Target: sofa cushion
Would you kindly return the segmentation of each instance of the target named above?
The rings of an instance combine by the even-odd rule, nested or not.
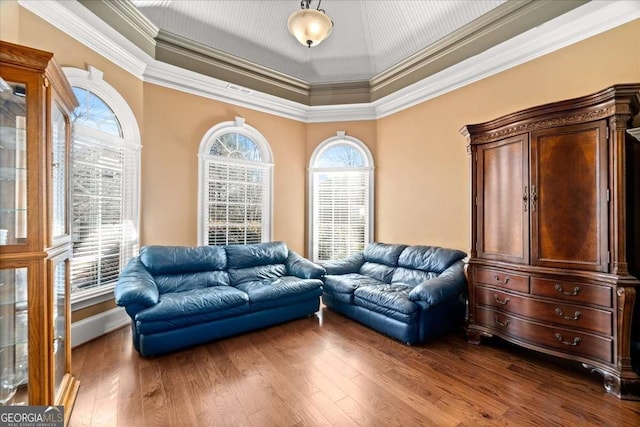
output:
[[[326,275],[324,278],[324,291],[329,293],[352,294],[358,287],[365,286],[369,286],[384,285],[385,283],[376,279],[357,273],[349,273],[351,274],[337,275]]]
[[[391,283],[402,283],[413,287],[427,280],[437,277],[437,274],[434,272],[429,272],[420,270],[410,269],[402,267],[398,267],[394,270],[392,278]]]
[[[288,256],[288,248],[284,242],[267,242],[263,243],[246,245],[230,245],[225,247],[228,261],[228,265],[230,269],[237,269],[275,264],[285,264]]]
[[[409,246],[400,255],[398,262],[398,266],[410,269],[416,269],[429,272],[434,272],[439,275],[446,269],[454,263],[466,257],[466,253],[458,250],[444,248],[431,246]]]
[[[355,304],[400,321],[408,323],[414,320],[419,314],[419,306],[410,300],[408,296],[413,287],[400,284],[390,284],[379,286],[366,286],[360,287],[354,291],[354,302]]]
[[[266,265],[235,269],[229,269],[229,278],[232,286],[236,286],[244,282],[268,279],[273,279],[288,275],[287,274],[287,270],[285,264],[272,264],[270,265]]]
[[[389,244],[373,242],[373,243],[368,243],[363,252],[365,261],[373,263],[382,264],[393,267],[397,266],[399,256],[407,246],[405,245]]]
[[[135,317],[136,322],[147,322],[172,320],[177,324],[181,323],[180,319],[184,319],[194,316],[208,314],[220,318],[249,311],[249,297],[245,292],[229,286],[215,286],[217,287],[200,288],[182,292],[161,294],[157,304],[137,313]]]
[[[362,275],[367,276],[387,284],[391,283],[392,277],[395,268],[384,264],[380,264],[371,262],[365,262],[360,269],[359,272]]]
[[[140,251],[140,260],[150,273],[155,276],[155,275],[184,273],[223,270],[227,270],[227,257],[224,247],[208,246],[190,247],[168,246],[145,246]]]
[[[206,272],[185,273],[166,275],[158,275],[154,276],[157,288],[160,293],[182,292],[198,288],[203,288],[211,286],[229,286],[229,277],[227,271],[210,271]]]
[[[249,281],[237,285],[237,289],[247,293],[249,299],[252,311],[256,311],[268,308],[272,308],[291,304],[302,300],[320,296],[322,292],[322,281],[318,279],[303,279],[291,276],[285,276],[280,278]]]

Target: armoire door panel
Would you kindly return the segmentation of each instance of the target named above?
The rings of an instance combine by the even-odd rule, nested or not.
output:
[[[536,132],[531,135],[531,179],[532,261],[534,265],[585,270],[606,271],[608,267],[607,260],[607,203],[606,197],[607,174],[606,121],[601,121]]]
[[[529,263],[528,180],[528,135],[524,134],[479,147],[478,152],[477,202],[478,208],[478,257],[501,260],[519,263]]]

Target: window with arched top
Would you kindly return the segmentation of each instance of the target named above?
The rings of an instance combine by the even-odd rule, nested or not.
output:
[[[366,243],[373,239],[373,159],[366,145],[357,139],[345,135],[340,131],[337,136],[326,140],[316,148],[310,160],[309,177],[310,193],[309,202],[310,231],[309,242],[309,251],[314,261],[320,261],[343,258],[363,250]]]
[[[272,156],[267,140],[254,128],[246,124],[242,118],[236,118],[235,122],[225,122],[213,127],[206,133],[201,142],[199,157],[199,195],[198,244],[209,245],[244,244],[271,241],[272,171]]]
[[[72,114],[72,137],[70,155],[70,210],[73,253],[71,264],[71,283],[74,301],[88,299],[111,293],[121,270],[138,251],[139,182],[140,162],[140,133],[134,114],[126,101],[113,87],[103,80],[103,73],[90,65],[87,70],[72,68],[64,68],[65,74],[71,85],[79,104]]]

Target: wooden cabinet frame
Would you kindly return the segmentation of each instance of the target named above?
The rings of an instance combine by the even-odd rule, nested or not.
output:
[[[15,238],[0,247],[0,269],[27,268],[28,352],[28,397],[26,403],[30,405],[65,405],[65,423],[69,418],[79,385],[71,372],[70,301],[69,262],[72,252],[69,217],[69,184],[68,177],[71,130],[69,116],[78,103],[61,69],[56,63],[51,53],[0,41],[0,76],[6,81],[27,85],[24,95],[26,109],[27,239]],[[64,292],[61,317],[65,336],[64,342],[56,342],[54,319],[55,307],[54,272],[56,263],[64,263],[64,284],[58,291]],[[64,129],[57,143],[64,157],[64,164],[53,165],[54,127],[52,116],[54,107],[59,109],[61,124]],[[59,196],[59,219],[64,222],[63,231],[53,236],[54,198]],[[60,355],[63,360],[57,368],[65,370],[56,377],[54,348],[63,344]],[[54,187],[54,167],[60,167],[62,174],[58,174],[58,187]]]
[[[603,375],[605,390],[621,398],[640,400],[640,351],[633,352],[640,341],[640,310],[636,305],[636,293],[640,285],[640,142],[625,134],[632,120],[640,111],[640,83],[616,85],[591,95],[532,108],[480,124],[466,126],[461,131],[469,143],[471,179],[471,255],[466,270],[469,287],[469,312],[466,325],[468,341],[480,344],[481,337],[494,335],[528,348],[579,362]]]

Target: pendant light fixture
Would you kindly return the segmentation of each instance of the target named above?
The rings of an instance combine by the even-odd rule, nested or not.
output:
[[[320,9],[321,0],[319,0],[316,9],[309,8],[313,0],[300,0],[301,9],[291,14],[288,20],[288,28],[290,33],[302,44],[309,47],[316,46],[324,40],[331,34],[333,27],[333,22],[324,9]]]

